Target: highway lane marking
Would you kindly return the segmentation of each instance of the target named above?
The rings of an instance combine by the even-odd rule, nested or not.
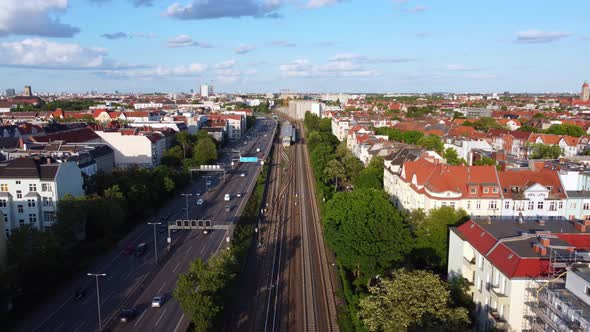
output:
[[[165,281],[159,289],[157,293],[160,294],[161,291],[166,284],[168,282]]]
[[[201,256],[205,248],[205,247],[204,245],[200,251],[199,256]]]
[[[157,321],[155,325],[156,326],[158,325],[163,316],[166,312],[167,308],[165,309],[164,310]]]
[[[172,272],[176,272],[176,271],[180,264],[180,261],[179,264],[178,262]]]
[[[147,310],[147,309],[143,311],[139,318],[135,323],[134,326],[138,326],[137,325],[141,320],[145,314]]]
[[[184,317],[184,313],[183,313],[176,326],[173,332],[177,332],[178,329]]]
[[[192,248],[192,246],[191,244],[187,250],[186,249],[185,255],[189,255],[188,254]]]
[[[78,331],[85,325],[86,321],[81,321],[83,322],[79,325],[78,326],[73,332],[77,332]]]

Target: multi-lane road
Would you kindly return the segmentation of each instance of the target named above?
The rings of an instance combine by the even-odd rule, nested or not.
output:
[[[20,331],[98,331],[97,298],[95,280],[86,276],[86,272],[107,274],[99,279],[100,305],[103,329],[126,331],[185,331],[190,321],[183,313],[179,305],[171,296],[179,273],[186,272],[191,262],[200,257],[206,259],[226,245],[231,234],[223,230],[216,230],[204,235],[202,231],[179,231],[172,234],[172,250],[168,251],[166,239],[168,235],[164,228],[157,228],[155,247],[153,227],[146,223],[150,221],[172,222],[177,219],[186,219],[186,201],[183,195],[166,204],[160,211],[134,230],[114,248],[98,260],[58,295],[43,305],[15,330]],[[186,193],[194,194],[189,199],[189,219],[208,219],[214,222],[228,225],[237,221],[247,201],[262,167],[259,163],[237,163],[225,176],[225,182],[220,174],[195,174],[195,181],[186,189]],[[240,155],[255,156],[263,160],[268,156],[277,121],[260,118],[241,141],[227,145],[217,163],[228,165]],[[148,243],[149,248],[143,256],[123,255],[122,251],[129,244],[137,245],[142,242]],[[138,316],[127,323],[119,323],[119,314],[124,307],[137,309]],[[167,299],[161,308],[151,308],[151,301],[154,296],[163,296]],[[86,296],[80,300],[72,299],[77,289],[86,289]],[[230,194],[232,198],[229,202],[224,201],[224,194]],[[206,180],[213,182],[206,193]],[[199,198],[206,202],[202,205],[195,204]],[[157,265],[154,251],[156,246],[158,253]],[[230,212],[226,211],[226,205],[231,205]],[[261,153],[255,152],[260,147]],[[239,199],[237,193],[243,194]],[[205,180],[205,175],[211,176]]]

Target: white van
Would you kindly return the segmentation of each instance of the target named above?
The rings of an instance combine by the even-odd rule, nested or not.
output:
[[[226,201],[230,201],[230,194],[225,194],[224,200]]]

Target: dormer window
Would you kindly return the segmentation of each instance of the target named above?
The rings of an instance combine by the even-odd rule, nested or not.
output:
[[[498,188],[493,188],[493,193],[498,193]]]
[[[476,194],[477,190],[477,189],[472,187],[471,189],[470,187],[470,193],[472,194]]]
[[[552,190],[552,187],[550,186],[545,187],[550,191]]]
[[[483,193],[485,194],[489,193],[489,187],[488,189],[487,187],[483,189]]]

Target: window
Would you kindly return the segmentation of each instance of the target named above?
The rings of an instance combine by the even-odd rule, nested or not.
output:
[[[7,224],[8,220],[8,215],[7,214],[3,214],[4,218],[4,220]]]
[[[16,184],[19,185],[21,184],[21,181],[20,180],[16,180]]]
[[[487,187],[483,189],[483,193],[489,193],[489,187],[488,189]]]
[[[493,193],[498,193],[498,188],[493,188]]]
[[[51,206],[53,205],[52,198],[50,197],[43,197],[43,206]]]
[[[0,207],[6,207],[7,205],[7,201],[5,199],[1,199],[3,200],[0,200]]]
[[[505,209],[509,209],[510,207],[510,201],[505,201],[505,206],[504,207]]]
[[[478,260],[478,265],[479,269],[483,269],[484,262],[483,261],[483,256],[479,255],[478,255],[479,261]]]
[[[23,213],[24,212],[23,205],[18,205],[18,213]]]
[[[481,202],[480,201],[476,201],[476,209],[480,210],[479,209],[481,208]]]
[[[441,203],[442,208],[443,207],[447,205],[448,204],[444,201],[442,202]]]
[[[476,285],[478,290],[481,291],[482,289],[482,283],[480,282],[481,280],[479,276],[477,278]]]
[[[556,206],[558,205],[556,203],[558,202],[550,202],[549,210],[551,211],[555,211],[557,210]]]
[[[570,205],[570,208],[575,209],[576,207],[576,202],[572,202]]]
[[[29,191],[32,192],[36,192],[37,190],[36,184],[29,184]]]
[[[52,192],[52,188],[51,184],[44,184],[46,183],[42,184],[42,191],[45,192]]]
[[[55,220],[55,213],[53,212],[49,212],[45,211],[43,217],[44,221],[49,222],[54,222]]]
[[[19,225],[22,226],[23,226],[25,221],[23,220],[25,219],[20,219],[19,221]]]
[[[471,201],[467,201],[467,208],[468,210],[471,209]]]
[[[8,184],[0,184],[0,191],[3,192],[7,192],[9,191],[8,186]]]
[[[492,209],[493,210],[497,209],[497,202],[495,201],[489,201],[488,205],[488,209]]]
[[[450,202],[450,207],[455,208],[455,202],[453,201],[454,202]]]
[[[18,199],[22,199],[23,195],[22,197],[22,192],[21,190],[17,190],[16,192],[17,196]]]
[[[588,202],[584,202],[583,205],[583,209],[586,210],[590,210],[590,203]]]
[[[544,205],[543,201],[539,201],[537,206],[539,210],[542,210]]]
[[[590,296],[590,287],[586,287],[585,290],[585,294],[589,296]]]
[[[35,223],[37,222],[37,218],[36,214],[29,214],[29,223]]]
[[[528,210],[533,210],[534,208],[534,202],[530,201],[529,203],[528,201]]]
[[[35,205],[35,200],[29,199],[28,201],[27,199],[28,207],[35,207],[36,203]]]
[[[472,187],[471,189],[470,187],[470,193],[472,194],[476,194],[477,190],[477,189]]]
[[[560,201],[558,204],[558,209],[563,209],[563,201]]]

